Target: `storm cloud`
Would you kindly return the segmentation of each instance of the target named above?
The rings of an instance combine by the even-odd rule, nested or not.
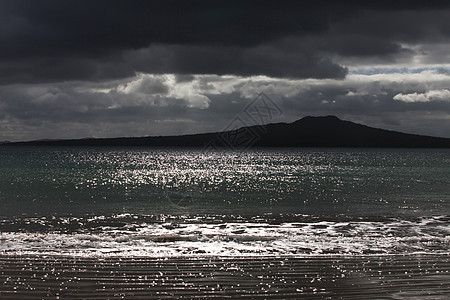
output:
[[[6,26],[2,26],[0,38],[0,80],[5,83],[68,80],[96,80],[126,77],[136,72],[194,74],[265,75],[277,77],[310,78],[344,78],[348,70],[331,59],[337,55],[345,57],[369,57],[390,61],[411,51],[402,45],[419,41],[435,41],[450,37],[448,1],[379,1],[375,4],[353,1],[217,1],[67,1],[44,0],[40,1],[14,1],[2,1],[0,5],[1,18]]]
[[[446,1],[238,1],[109,1],[3,0],[0,4],[0,18],[3,24],[0,29],[0,140],[15,140],[41,138],[70,138],[92,136],[127,136],[176,134],[222,130],[260,91],[272,96],[283,109],[283,117],[274,121],[291,121],[306,115],[335,114],[341,117],[375,126],[417,133],[450,136],[449,78],[450,62],[450,3]]]

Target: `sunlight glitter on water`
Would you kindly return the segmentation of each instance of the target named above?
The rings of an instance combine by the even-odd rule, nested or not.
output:
[[[149,256],[153,257],[196,256],[312,255],[337,255],[437,253],[449,253],[450,245],[450,224],[448,216],[404,220],[398,219],[363,220],[359,219],[349,220],[341,219],[322,221],[300,216],[283,217],[298,221],[279,223],[266,218],[252,219],[215,216],[191,219],[187,217],[168,216],[162,217],[145,217],[134,215],[123,215],[111,217],[104,216],[87,219],[75,218],[47,219],[43,218],[3,221],[1,225],[2,232],[0,236],[0,254],[47,254],[93,256]],[[48,231],[43,232],[42,227]]]

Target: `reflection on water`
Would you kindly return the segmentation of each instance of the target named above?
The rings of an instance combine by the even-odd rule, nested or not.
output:
[[[205,152],[198,149],[180,150],[172,149],[48,148],[1,148],[0,206],[0,225],[1,253],[17,254],[45,253],[90,256],[168,256],[217,255],[221,256],[268,255],[343,255],[418,253],[447,253],[449,248],[450,182],[450,150],[264,149],[239,152],[227,151]]]
[[[298,215],[229,216],[220,215],[188,216],[159,215],[155,216],[130,215],[109,216],[45,218],[16,218],[0,221],[0,254],[50,254],[84,256],[156,257],[235,256],[326,255],[399,254],[424,253],[448,253],[450,242],[450,217],[442,216],[404,219],[384,218],[339,217],[323,219],[317,217]]]
[[[170,213],[174,214],[197,213],[284,213],[366,215],[404,214],[417,216],[448,213],[450,200],[450,150],[437,150],[279,149],[263,149],[239,152],[228,151],[206,152],[196,149],[187,150],[165,149],[53,148],[4,148],[0,150],[1,175],[0,180],[0,203],[5,208],[0,215],[36,214],[43,215],[60,214],[83,215],[87,213],[136,213],[147,214]]]

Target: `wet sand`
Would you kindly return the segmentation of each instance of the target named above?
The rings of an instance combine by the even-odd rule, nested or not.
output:
[[[106,299],[117,298],[150,299],[173,298],[201,298],[296,299],[300,298],[315,299],[450,299],[450,255],[333,256],[299,257],[250,257],[174,258],[89,258],[50,256],[4,256],[0,257],[0,299],[40,299],[44,298],[81,299]]]

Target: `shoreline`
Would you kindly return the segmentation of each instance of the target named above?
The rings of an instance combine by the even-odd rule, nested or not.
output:
[[[276,256],[202,257],[108,257],[98,258],[67,256],[44,255],[0,255],[0,298],[5,299],[28,298],[93,298],[97,299],[116,298],[139,298],[143,299],[168,298],[249,298],[253,299],[276,298],[282,299],[293,298],[371,299],[376,298],[406,299],[410,298],[431,299],[447,299],[450,295],[450,254],[363,255],[351,256]]]

